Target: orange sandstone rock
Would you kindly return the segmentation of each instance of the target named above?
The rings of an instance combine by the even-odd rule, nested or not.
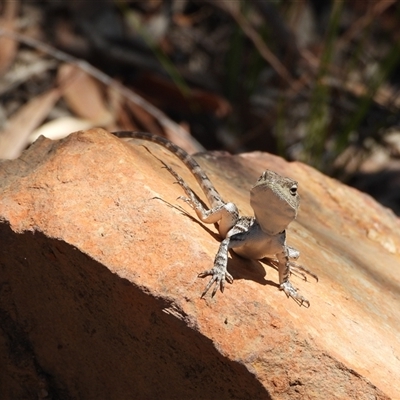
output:
[[[101,129],[75,133],[56,143],[40,137],[19,159],[0,163],[0,365],[0,392],[7,398],[19,398],[254,399],[400,399],[400,333],[400,228],[398,219],[367,196],[345,186],[300,163],[288,163],[277,157],[262,153],[243,154],[239,156],[207,155],[197,157],[224,199],[235,202],[243,214],[252,215],[248,200],[250,187],[265,168],[297,180],[302,200],[298,220],[289,226],[287,243],[301,250],[300,262],[319,276],[319,283],[292,278],[293,282],[311,302],[310,309],[302,308],[278,290],[278,273],[257,261],[244,260],[233,254],[228,267],[236,282],[214,298],[199,299],[208,279],[197,279],[198,273],[211,267],[219,244],[215,227],[198,223],[193,210],[175,199],[183,193],[171,176],[143,146],[125,143]],[[202,196],[194,178],[176,158],[155,144],[145,143],[152,153],[167,162]],[[187,215],[177,207],[185,208]]]

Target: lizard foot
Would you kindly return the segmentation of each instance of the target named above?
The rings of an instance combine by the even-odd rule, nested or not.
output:
[[[222,293],[224,291],[225,281],[232,284],[233,282],[233,278],[231,274],[225,270],[222,270],[214,267],[210,270],[208,270],[198,274],[198,277],[202,278],[211,275],[213,276],[207,285],[201,296],[202,299],[205,295],[214,283],[216,283],[212,292],[212,296],[213,298],[219,287]]]
[[[292,261],[290,262],[289,263],[289,269],[291,274],[302,277],[304,281],[307,281],[307,275],[312,276],[318,283],[318,276],[303,266]]]
[[[280,285],[280,289],[284,291],[287,296],[292,298],[301,306],[303,305],[308,308],[310,305],[309,301],[299,294],[289,281],[286,281]]]

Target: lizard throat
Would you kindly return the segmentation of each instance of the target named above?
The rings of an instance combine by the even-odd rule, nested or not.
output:
[[[275,235],[285,230],[290,223],[296,218],[297,209],[292,207],[286,200],[274,195],[270,195],[266,192],[263,193],[260,192],[256,193],[252,193],[250,202],[254,211],[255,217],[263,232],[271,235]]]

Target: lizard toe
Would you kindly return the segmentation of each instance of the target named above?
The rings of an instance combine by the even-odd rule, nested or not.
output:
[[[204,271],[197,276],[202,278],[207,276],[212,275],[212,277],[205,288],[201,296],[202,298],[206,294],[213,284],[215,284],[212,292],[211,296],[214,297],[219,288],[222,293],[225,287],[225,281],[231,284],[233,283],[233,279],[232,275],[228,272],[219,270],[220,269],[212,268],[214,269]]]
[[[285,282],[280,285],[280,289],[284,291],[285,294],[293,299],[301,306],[303,305],[308,308],[310,306],[310,302],[305,298],[297,292],[297,291],[288,280],[287,282]]]

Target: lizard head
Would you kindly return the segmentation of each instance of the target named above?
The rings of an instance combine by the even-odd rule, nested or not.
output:
[[[275,235],[285,230],[290,222],[296,218],[298,208],[300,199],[297,191],[298,187],[297,182],[289,178],[283,177],[272,171],[266,169],[252,188],[250,193],[251,195],[250,202],[254,211],[255,217],[262,230],[268,234]]]

